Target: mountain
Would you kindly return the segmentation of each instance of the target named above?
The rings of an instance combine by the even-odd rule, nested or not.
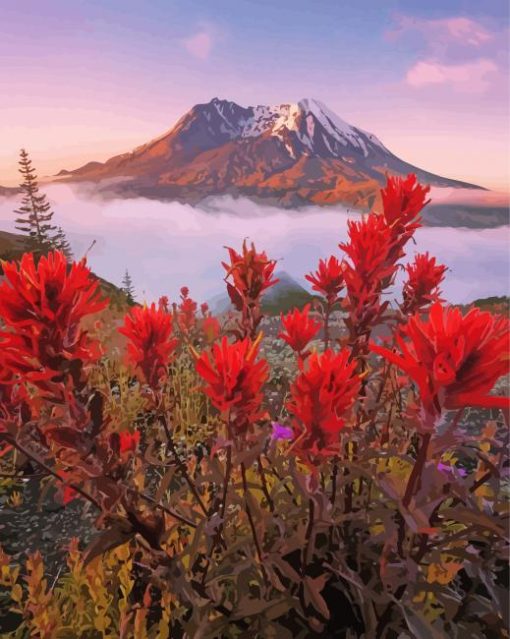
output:
[[[437,186],[475,189],[480,187],[438,176],[418,168],[398,158],[374,135],[347,123],[317,100],[304,99],[297,103],[271,106],[242,107],[233,102],[215,98],[208,103],[196,105],[180,119],[170,131],[131,152],[113,157],[105,162],[92,162],[72,171],[62,170],[57,177],[61,181],[94,181],[100,191],[125,196],[142,196],[163,199],[173,199],[194,204],[209,196],[227,194],[264,198],[284,206],[293,207],[309,203],[320,204],[344,203],[364,210],[372,206],[388,173],[403,175],[413,172],[424,182]]]
[[[13,197],[11,196],[17,195],[22,192],[22,189],[18,187],[5,187],[0,185],[0,197]]]
[[[267,290],[263,296],[262,310],[269,315],[277,315],[281,312],[287,312],[295,307],[301,308],[306,304],[311,302],[315,297],[310,293],[285,271],[275,273],[275,277],[279,280],[277,284]],[[234,310],[227,293],[220,293],[209,301],[209,306],[214,314],[222,314],[229,311]]]

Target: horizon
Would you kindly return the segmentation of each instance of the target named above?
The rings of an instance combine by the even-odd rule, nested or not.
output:
[[[509,191],[510,158],[507,151],[510,132],[507,109],[509,90],[507,39],[508,6],[497,0],[482,11],[474,0],[417,3],[411,8],[400,0],[394,0],[383,7],[377,1],[363,0],[354,7],[323,0],[320,12],[301,0],[283,0],[276,6],[264,0],[255,5],[247,0],[219,0],[214,8],[200,0],[191,7],[179,0],[170,5],[162,0],[141,8],[132,0],[120,4],[117,0],[68,6],[63,0],[49,0],[43,7],[31,0],[22,9],[11,7],[0,8],[0,53],[7,62],[0,70],[0,80],[6,89],[0,134],[4,143],[0,152],[0,185],[18,185],[17,163],[19,148],[26,147],[41,178],[133,150],[168,131],[193,106],[219,96],[243,105],[296,103],[304,94],[321,101],[347,123],[375,134],[394,155],[426,171],[500,191]]]

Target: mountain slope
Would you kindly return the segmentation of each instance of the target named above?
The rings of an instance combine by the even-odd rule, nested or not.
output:
[[[61,171],[57,177],[61,180],[98,182],[98,189],[128,196],[137,195],[195,203],[210,195],[230,194],[273,199],[282,205],[295,206],[308,203],[324,204],[345,203],[362,209],[371,207],[388,173],[404,175],[415,172],[421,181],[437,186],[481,188],[428,173],[400,159],[390,152],[376,136],[346,123],[317,100],[305,99],[296,104],[273,106],[242,107],[232,102],[215,98],[209,103],[196,105],[178,121],[170,131],[131,152],[113,157],[103,163],[91,162],[73,171]]]

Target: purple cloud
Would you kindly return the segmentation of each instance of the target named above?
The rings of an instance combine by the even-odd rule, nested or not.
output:
[[[417,51],[417,58],[408,69],[402,82],[413,89],[437,89],[444,88],[459,93],[482,94],[507,84],[505,77],[507,36],[503,29],[491,28],[479,21],[462,16],[453,16],[441,19],[428,19],[399,14],[395,18],[395,27],[385,35],[392,40],[403,38],[411,39]]]
[[[479,47],[493,40],[496,35],[479,22],[475,20],[461,16],[457,16],[441,19],[426,19],[403,15],[398,15],[395,20],[397,26],[386,34],[392,39],[403,34],[419,32],[428,43],[433,46],[446,43],[459,43],[465,46]]]
[[[208,58],[213,46],[213,39],[210,33],[204,30],[201,30],[183,41],[183,45],[188,52],[195,57],[202,60],[206,60]]]

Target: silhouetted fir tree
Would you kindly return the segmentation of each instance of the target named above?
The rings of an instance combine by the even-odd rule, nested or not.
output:
[[[121,290],[125,293],[127,300],[129,304],[134,304],[135,302],[134,298],[135,292],[132,280],[127,269],[126,268],[125,274],[122,281],[122,288]]]
[[[29,239],[30,248],[34,253],[41,254],[54,247],[54,235],[57,228],[51,224],[53,212],[45,194],[40,193],[34,168],[26,150],[22,149],[20,153],[19,171],[23,178],[23,182],[19,185],[23,191],[22,206],[14,212],[19,216],[16,220],[16,229],[26,234]]]
[[[54,247],[58,249],[63,252],[68,262],[73,261],[73,254],[72,249],[68,240],[61,226],[57,226],[57,231],[52,241],[54,245]]]

